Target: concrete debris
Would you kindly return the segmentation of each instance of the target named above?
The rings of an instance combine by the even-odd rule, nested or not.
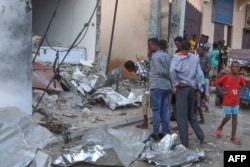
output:
[[[80,59],[80,63],[85,66],[92,67],[93,65],[92,66],[92,61],[91,61]]]
[[[36,54],[42,39],[42,37],[35,35],[33,35],[32,38],[32,50],[33,60]],[[39,54],[38,54],[35,60],[35,62],[39,62]]]
[[[96,105],[105,103],[110,109],[114,110],[119,107],[130,106],[139,106],[142,99],[143,92],[143,88],[139,89],[131,89],[131,81],[125,80],[120,81],[120,68],[117,68],[111,71],[106,75],[102,73],[96,73],[95,67],[85,66],[82,62],[79,64],[73,64],[63,63],[59,70],[60,82],[64,90],[65,91],[56,91],[52,89],[47,90],[41,100],[40,99],[44,92],[35,88],[33,91],[33,106],[36,106],[39,101],[39,107],[37,107],[33,114],[34,119],[40,124],[47,127],[48,129],[57,134],[74,129],[85,127],[89,124],[93,123],[97,123],[104,120],[105,112],[100,118],[97,113],[90,110]],[[48,67],[52,65],[51,63],[45,63],[44,67]],[[108,113],[107,116],[113,115],[113,113]],[[120,114],[125,116],[126,114]]]

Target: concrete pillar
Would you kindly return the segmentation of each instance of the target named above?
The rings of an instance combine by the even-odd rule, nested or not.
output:
[[[183,36],[184,26],[185,16],[186,0],[172,0],[172,8],[171,13],[170,26],[169,43],[169,48],[168,52],[171,54],[174,54],[176,49],[176,48],[174,44],[174,38],[177,36]]]
[[[161,0],[151,0],[150,3],[150,9],[149,26],[149,32],[148,37],[150,38],[155,37],[160,38],[160,34],[161,20]]]
[[[25,0],[1,0],[0,3],[0,55],[1,62],[0,69],[0,96],[1,98],[0,103],[0,107],[14,106],[18,107],[22,111],[31,114],[32,112],[32,70],[31,72],[32,64],[32,22],[31,20],[32,16],[32,12],[30,6],[26,4]]]

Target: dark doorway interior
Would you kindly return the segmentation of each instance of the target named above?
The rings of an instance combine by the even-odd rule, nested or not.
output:
[[[215,22],[214,25],[214,42],[224,39],[224,24],[218,23]]]
[[[227,41],[226,42],[228,43],[225,43],[229,46],[232,46],[231,40],[232,28],[231,26],[228,26],[227,37]]]
[[[188,36],[187,37],[188,41],[189,40],[191,39],[193,34],[196,34],[197,36],[197,38],[200,34],[201,17],[201,12],[191,4],[187,1],[186,3],[185,18],[184,29],[186,32]]]
[[[250,49],[250,30],[249,29],[245,29],[243,30],[242,43],[242,49]]]

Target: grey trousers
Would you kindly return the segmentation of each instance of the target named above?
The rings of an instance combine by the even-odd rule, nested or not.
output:
[[[188,122],[189,122],[191,126],[199,140],[201,140],[205,138],[205,136],[203,130],[202,130],[194,112],[195,94],[195,89],[191,87],[187,86],[188,87],[179,88],[177,89],[176,94],[176,117],[179,131],[180,137],[180,139],[182,143],[185,147],[189,147],[188,130]]]

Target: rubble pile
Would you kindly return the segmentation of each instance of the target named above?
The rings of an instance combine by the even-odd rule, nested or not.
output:
[[[36,121],[47,128],[51,131],[57,134],[61,134],[66,131],[75,130],[82,128],[89,128],[95,126],[97,126],[106,120],[118,115],[126,115],[125,113],[119,112],[114,112],[115,109],[119,107],[125,107],[130,105],[135,106],[139,106],[143,94],[143,90],[138,83],[127,79],[123,81],[120,77],[120,69],[113,69],[108,75],[97,73],[93,67],[85,66],[82,64],[71,64],[65,63],[61,65],[59,72],[60,76],[58,81],[60,82],[64,91],[52,90],[45,90],[33,89],[33,105],[34,109],[33,116]],[[52,66],[52,63],[44,63],[45,66]],[[107,105],[110,109],[106,108]]]

